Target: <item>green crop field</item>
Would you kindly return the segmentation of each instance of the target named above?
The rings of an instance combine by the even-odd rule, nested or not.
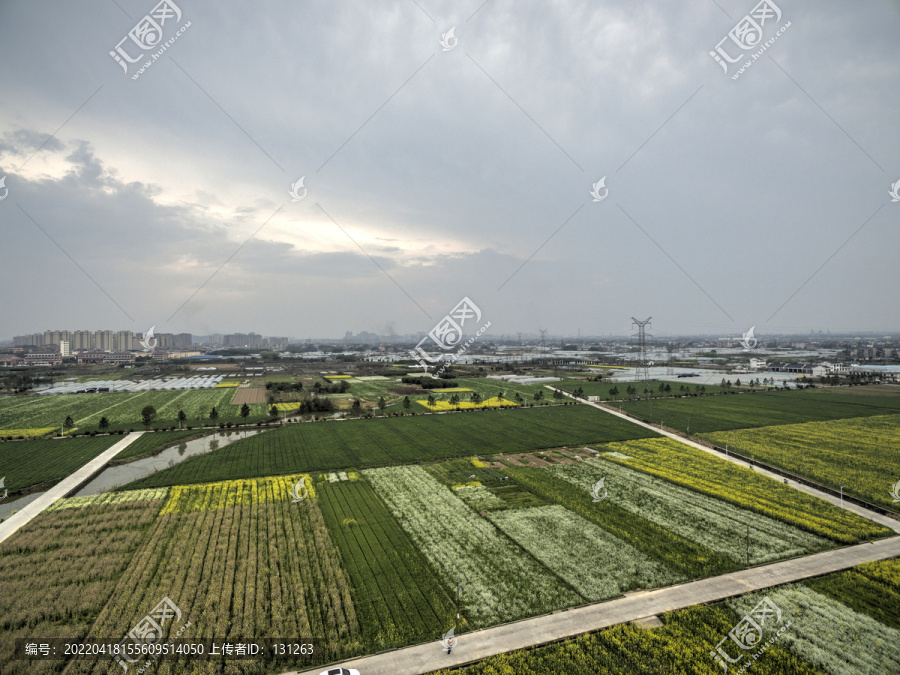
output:
[[[123,438],[117,435],[110,436],[46,439],[23,441],[11,441],[0,444],[0,477],[6,477],[5,488],[13,492],[37,485],[57,481],[66,477]]]
[[[655,423],[664,422],[667,427],[698,433],[744,428],[900,413],[900,396],[860,396],[852,394],[818,390],[802,390],[670,399],[647,401],[614,403],[624,411]]]
[[[193,438],[197,438],[211,432],[181,430],[177,431],[148,432],[143,434],[122,451],[114,458],[116,462],[134,459],[152,454],[157,451],[179,442]]]
[[[141,411],[144,406],[153,405],[158,413],[153,426],[177,426],[177,412],[183,409],[188,418],[187,424],[195,424],[199,421],[209,423],[207,415],[213,406],[219,413],[218,422],[243,420],[239,417],[240,406],[230,404],[236,389],[230,388],[175,391],[150,391],[134,393],[71,394],[54,396],[0,397],[0,436],[5,429],[44,428],[59,428],[67,416],[71,416],[77,429],[96,429],[101,417],[106,416],[112,428],[142,428]],[[266,417],[265,404],[251,404],[250,422]]]
[[[543,408],[430,415],[294,424],[239,441],[217,452],[195,457],[129,485],[128,489],[225,480],[237,478],[345,468],[383,466],[481,454],[528,451],[544,448],[650,437],[652,432],[587,406],[558,406]]]
[[[320,504],[330,535],[337,545],[351,584],[351,595],[365,639],[377,651],[407,644],[439,638],[448,621],[455,615],[455,608],[447,590],[440,585],[436,575],[368,483],[359,480],[351,482],[323,483],[316,486]]]
[[[843,483],[845,494],[852,494],[873,503],[900,511],[891,493],[891,486],[900,479],[900,415],[891,414],[869,417],[715,432],[700,436],[720,446],[728,445],[736,452],[783,468],[796,474],[805,476],[836,489]]]

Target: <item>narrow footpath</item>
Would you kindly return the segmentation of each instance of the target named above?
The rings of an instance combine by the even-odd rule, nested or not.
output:
[[[107,463],[145,432],[132,432],[51,488],[45,493],[0,524],[0,544],[48,507],[59,499],[63,498],[84,484],[102,469]],[[60,440],[61,444],[67,440]]]
[[[503,653],[557,641],[622,623],[633,621],[702,603],[718,601],[755,591],[848,569],[861,564],[900,556],[900,536],[779,562],[666,588],[627,594],[622,598],[462,634],[451,653],[447,654],[437,641],[350,660],[336,665],[359,670],[361,675],[422,675],[442,668],[457,667]],[[900,521],[871,511],[810,487],[790,481],[790,486],[883,525],[900,534]],[[580,400],[580,402],[727,461],[746,467],[746,462],[722,454],[695,442],[596,403]],[[289,672],[284,675],[318,675],[328,668],[321,666],[313,669]],[[785,481],[782,476],[753,466],[754,470],[779,482]]]

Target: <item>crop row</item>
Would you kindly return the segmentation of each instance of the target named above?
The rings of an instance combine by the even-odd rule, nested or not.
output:
[[[34,664],[12,658],[15,638],[83,637],[87,635],[94,618],[105,604],[160,508],[161,500],[156,500],[81,509],[66,509],[41,515],[0,545],[0,644],[0,659],[5,675],[35,672]]]
[[[870,538],[890,534],[890,530],[843,509],[764,476],[749,468],[725,461],[708,453],[669,439],[648,439],[621,443],[610,443],[603,448],[630,457],[626,460],[611,454],[605,455],[608,460],[664,479],[689,489],[784,522],[840,543],[855,543]]]
[[[744,563],[749,552],[750,564],[760,564],[819,551],[834,547],[830,541],[772,518],[723,501],[606,460],[590,458],[584,462],[547,468],[552,474],[582,488],[586,500],[592,485],[602,478],[605,482],[605,499],[672,532],[725,556],[736,563]]]
[[[118,436],[101,436],[58,439],[41,439],[0,443],[0,477],[6,477],[5,488],[14,491],[64,478],[122,439]]]
[[[337,545],[351,584],[351,592],[365,638],[371,649],[380,650],[438,638],[453,618],[455,609],[438,578],[367,482],[357,481],[322,484],[319,488],[320,503],[330,534]]]
[[[331,660],[359,647],[360,630],[340,557],[330,538],[315,498],[294,502],[284,499],[281,487],[276,481],[263,481],[250,491],[258,501],[230,500],[227,507],[216,494],[233,486],[199,485],[178,496],[175,505],[189,507],[160,514],[119,583],[116,592],[97,620],[91,636],[120,637],[164,597],[169,597],[182,611],[181,623],[174,620],[165,629],[173,633],[187,621],[192,622],[189,637],[212,636],[236,639],[256,639],[275,636],[304,636],[324,638],[324,651],[317,659]],[[72,673],[107,672],[105,663],[75,662]],[[204,673],[231,672],[223,662],[204,663]],[[175,672],[191,671],[198,665],[175,660],[168,665]],[[190,510],[194,506],[220,504],[217,508]]]
[[[362,473],[372,484],[391,512],[447,586],[453,587],[458,579],[462,585],[462,604],[465,614],[475,626],[514,620],[581,603],[581,598],[520,548],[504,536],[489,522],[479,517],[447,488],[441,485],[422,468],[409,466],[367,470]]]
[[[120,393],[76,394],[0,398],[0,436],[4,429],[37,428],[60,428],[67,417],[71,417],[77,428],[95,428],[102,417],[106,417],[112,426],[120,428],[139,427],[142,423],[141,410],[149,404],[157,410],[156,424],[177,424],[177,412],[182,409],[187,416],[187,423],[202,421],[208,422],[208,413],[216,406],[220,421],[239,421],[240,406],[231,405],[234,389],[218,389],[174,391],[151,391]],[[266,416],[265,404],[252,404],[251,409],[252,420]]]
[[[397,418],[292,424],[236,442],[218,452],[192,458],[132,484],[128,488],[151,487],[290,473],[394,465],[454,457],[512,451],[517,452],[543,448],[650,436],[652,432],[586,406],[561,406],[535,409],[411,416]]]
[[[502,511],[490,514],[489,518],[497,527],[550,570],[569,584],[587,601],[597,601],[615,597],[626,591],[637,588],[648,589],[672,584],[684,580],[681,576],[637,550],[600,527],[559,505]]]
[[[699,578],[729,572],[739,567],[725,556],[663,527],[624,508],[608,498],[595,503],[592,497],[582,488],[556,477],[545,469],[525,468],[511,468],[506,470],[515,481],[549,502],[560,504],[606,530],[652,559],[660,562],[688,578]]]
[[[812,390],[726,395],[696,398],[679,398],[648,401],[616,403],[625,411],[656,423],[663,422],[668,427],[693,433],[703,433],[725,430],[900,413],[900,396],[864,396],[816,389]]]
[[[803,475],[836,489],[843,483],[845,492],[856,495],[875,504],[896,508],[890,489],[895,482],[900,481],[900,464],[897,457],[897,449],[900,445],[900,416],[892,414],[863,418],[785,425],[707,434],[702,436],[722,447],[728,444],[737,452],[783,468],[799,475]]]

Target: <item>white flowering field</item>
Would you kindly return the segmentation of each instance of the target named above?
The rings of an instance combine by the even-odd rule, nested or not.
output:
[[[744,616],[766,595],[782,612],[782,621],[776,628],[790,621],[791,625],[776,641],[828,674],[839,675],[854,673],[900,673],[900,631],[887,626],[864,614],[856,612],[844,604],[801,585],[790,585],[767,591],[738,597],[726,603],[739,615]],[[763,636],[768,639],[775,631],[768,631]]]
[[[751,527],[750,540],[750,564],[760,564],[830,548],[835,546],[827,540],[777,520],[742,508],[609,461],[591,458],[581,463],[547,468],[554,475],[585,489],[585,494],[595,482],[604,477],[609,501],[686,538],[701,544],[737,562],[745,562],[747,554],[747,526]]]
[[[494,524],[548,568],[566,581],[587,600],[596,601],[619,596],[624,591],[639,588],[654,588],[679,582],[685,578],[664,565],[653,560],[622,540],[560,505],[553,505],[492,513],[489,517]]]
[[[466,486],[455,489],[454,491],[456,495],[476,511],[489,510],[504,510],[508,507],[507,503],[497,496],[487,488],[481,485],[476,486]]]
[[[558,578],[543,567],[424,470],[416,465],[367,470],[362,472],[388,506],[394,516],[447,585],[453,587],[457,579],[461,581],[463,607],[468,619],[477,626],[514,620],[564,607],[580,604],[584,601]]]

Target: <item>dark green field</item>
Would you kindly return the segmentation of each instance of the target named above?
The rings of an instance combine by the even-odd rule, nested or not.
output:
[[[654,433],[590,407],[578,405],[515,410],[509,410],[294,424],[239,441],[218,451],[189,459],[175,466],[128,485],[127,489],[164,486],[314,471],[407,464],[439,459],[505,452],[526,452],[544,448],[651,437]]]
[[[3,442],[0,446],[0,478],[5,477],[5,488],[12,492],[45,483],[61,480],[123,438],[122,436],[85,437]]]
[[[900,395],[873,396],[848,393],[844,390],[819,390],[750,393],[718,396],[615,403],[624,411],[658,424],[661,420],[666,426],[684,431],[689,428],[691,434],[734,429],[900,413]]]
[[[449,589],[442,588],[436,575],[368,483],[361,481],[320,484],[316,486],[322,512],[331,537],[338,546],[342,562],[352,585],[351,593],[365,638],[374,651],[440,638],[440,629],[456,615]]]

